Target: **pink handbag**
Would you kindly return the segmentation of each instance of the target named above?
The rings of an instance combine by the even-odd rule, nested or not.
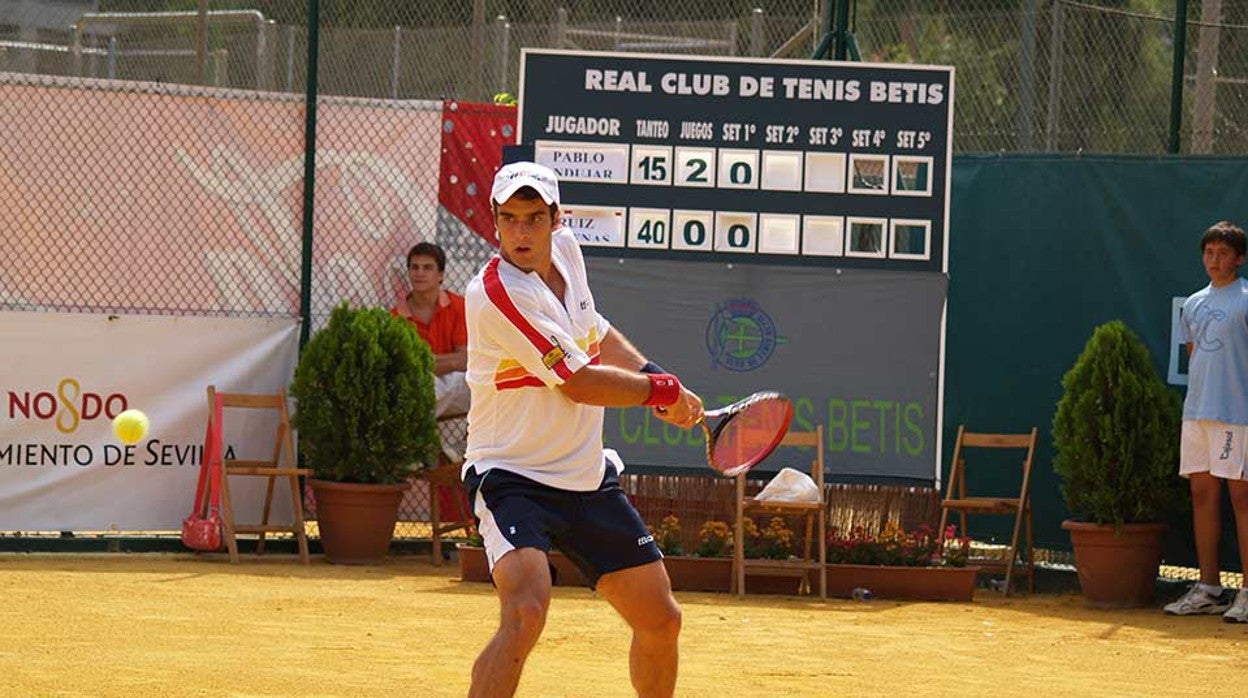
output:
[[[221,521],[218,513],[214,510],[206,516],[201,516],[199,512],[193,513],[182,522],[182,528],[181,539],[184,545],[195,550],[210,552],[220,550],[222,546]]]

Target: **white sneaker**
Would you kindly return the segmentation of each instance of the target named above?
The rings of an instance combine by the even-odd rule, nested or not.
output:
[[[1215,614],[1225,612],[1231,605],[1228,590],[1224,590],[1219,597],[1210,596],[1197,584],[1193,584],[1183,596],[1174,602],[1167,604],[1164,608],[1165,614],[1177,615]],[[1248,605],[1248,598],[1244,601]]]
[[[1223,615],[1223,621],[1231,623],[1248,623],[1248,587],[1239,589],[1233,604]]]

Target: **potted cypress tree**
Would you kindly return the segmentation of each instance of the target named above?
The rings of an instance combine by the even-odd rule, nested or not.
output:
[[[345,564],[379,564],[389,548],[403,492],[411,486],[408,479],[417,470],[435,464],[441,446],[434,412],[433,355],[412,326],[381,308],[350,308],[345,302],[333,309],[327,326],[315,333],[300,355],[291,391],[297,405],[292,421],[297,431],[301,455],[313,474],[311,484],[322,546],[329,561]]]
[[[1178,476],[1179,432],[1182,414],[1180,397],[1162,381],[1143,342],[1123,322],[1115,320],[1097,327],[1072,368],[1063,378],[1064,392],[1053,419],[1054,469],[1062,481],[1062,491],[1067,507],[1076,516],[1061,525],[1071,533],[1081,591],[1090,605],[1117,608],[1145,606],[1152,600],[1161,559],[1161,539],[1167,516],[1185,509],[1184,481]]]

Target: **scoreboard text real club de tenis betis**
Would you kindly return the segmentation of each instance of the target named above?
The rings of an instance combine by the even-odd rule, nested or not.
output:
[[[522,59],[519,139],[526,156],[552,168],[561,178],[564,222],[574,230],[586,252],[696,260],[757,261],[920,271],[946,271],[950,142],[952,127],[953,69],[949,67],[524,50]]]

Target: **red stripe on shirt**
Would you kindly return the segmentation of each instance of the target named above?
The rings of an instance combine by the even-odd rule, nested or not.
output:
[[[545,387],[545,383],[535,376],[529,375],[523,377],[509,380],[495,382],[495,389],[500,391],[505,390],[533,387]]]
[[[532,326],[515,305],[508,294],[497,269],[501,258],[495,257],[488,264],[483,278],[484,286],[487,296],[511,324],[518,329],[544,357],[557,346],[545,337]],[[550,368],[564,380],[569,379],[573,373],[566,364],[566,355]]]

